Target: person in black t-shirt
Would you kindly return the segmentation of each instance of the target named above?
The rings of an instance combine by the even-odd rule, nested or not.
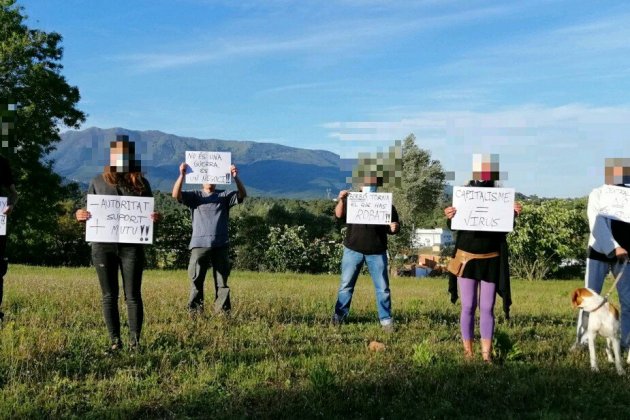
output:
[[[370,225],[348,224],[344,244],[344,252],[341,264],[341,280],[336,303],[332,320],[334,324],[338,324],[347,318],[356,282],[363,264],[367,264],[375,289],[379,319],[384,330],[388,332],[393,331],[393,320],[391,312],[391,300],[388,273],[387,242],[387,235],[399,233],[400,227],[398,215],[396,208],[392,205],[392,212],[391,223],[387,225]],[[346,201],[349,191],[343,189],[339,194],[337,204],[335,208],[335,216],[339,219],[346,221]],[[379,181],[378,177],[366,177],[363,188],[363,192],[375,192]]]
[[[18,194],[14,184],[14,181],[12,173],[8,160],[2,156],[0,156],[0,196],[4,196],[6,193],[7,200],[7,204],[0,213],[0,218],[7,218],[12,211],[18,199]],[[2,304],[3,296],[4,276],[8,269],[8,262],[6,258],[7,235],[0,235],[0,305]],[[0,311],[0,322],[4,317],[4,313]]]
[[[587,211],[590,228],[590,232],[588,252],[586,263],[585,286],[601,293],[604,281],[610,271],[615,277],[620,274],[623,262],[628,260],[628,250],[630,250],[630,224],[609,218],[599,214],[602,187],[597,187],[590,193],[588,201]],[[630,347],[630,269],[626,268],[617,286],[621,310],[620,324],[621,328],[621,346],[626,349]],[[630,188],[630,159],[606,159],[605,168],[605,184]],[[577,349],[587,344],[586,330],[588,325],[588,312],[581,310],[578,316],[577,337],[572,349]]]

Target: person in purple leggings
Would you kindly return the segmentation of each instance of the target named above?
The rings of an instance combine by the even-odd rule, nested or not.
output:
[[[460,325],[465,358],[473,359],[474,320],[477,304],[480,310],[480,328],[482,357],[485,362],[492,362],[492,342],[495,321],[494,314],[494,307],[497,293],[502,297],[505,314],[509,320],[509,308],[511,304],[511,297],[508,258],[507,233],[503,232],[469,231],[459,230],[457,234],[454,252],[460,250],[476,254],[483,254],[498,253],[497,257],[470,260],[465,266],[463,273],[460,277],[450,275],[449,288],[452,303],[456,303],[458,285],[461,296],[461,306]],[[477,155],[473,161],[473,179],[469,182],[468,186],[493,188],[499,179],[498,160],[498,155]],[[444,211],[450,227],[450,221],[456,213],[456,207],[447,207]],[[522,206],[518,203],[514,204],[515,217],[521,212]]]

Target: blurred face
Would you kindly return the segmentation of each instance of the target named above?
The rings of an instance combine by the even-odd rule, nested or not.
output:
[[[130,163],[131,157],[129,151],[129,143],[120,141],[115,141],[110,144],[110,171],[118,173],[124,173],[129,172],[130,168]]]
[[[376,192],[378,182],[377,177],[373,176],[372,177],[368,176],[365,176],[363,182],[362,191],[365,192]]]
[[[612,158],[606,159],[605,176],[605,183],[609,185],[626,185],[630,184],[630,159],[624,158]]]
[[[500,179],[499,164],[499,154],[473,154],[473,181],[496,181]]]
[[[203,190],[207,192],[213,192],[215,190],[216,186],[216,184],[203,184]]]

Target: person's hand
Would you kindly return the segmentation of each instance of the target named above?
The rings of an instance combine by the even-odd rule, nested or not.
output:
[[[160,213],[156,212],[152,212],[150,216],[153,222],[158,222],[160,221],[162,217]]]
[[[345,200],[347,197],[349,193],[349,191],[347,190],[341,190],[338,195],[338,199],[341,200]]]
[[[397,231],[399,227],[399,223],[397,222],[393,222],[391,223],[390,224],[390,232],[393,233],[397,232]]]
[[[616,248],[615,249],[615,255],[616,257],[619,262],[623,262],[628,260],[628,251],[622,247],[618,247]]]
[[[235,179],[238,177],[238,170],[236,166],[232,164],[230,167],[230,170],[232,178]]]
[[[179,167],[179,172],[181,176],[185,176],[188,168],[188,165],[184,162],[182,162]]]
[[[84,222],[90,219],[92,217],[91,216],[90,212],[84,209],[80,209],[76,211],[75,216],[78,222]]]
[[[522,204],[519,202],[515,202],[514,205],[514,211],[517,217],[518,216],[519,216],[522,211]]]
[[[445,207],[444,212],[445,216],[449,219],[451,219],[455,216],[456,212],[456,208],[451,206],[446,208]]]
[[[6,205],[4,209],[3,208],[3,213],[4,215],[8,215],[12,212],[13,208],[13,206],[11,205]]]

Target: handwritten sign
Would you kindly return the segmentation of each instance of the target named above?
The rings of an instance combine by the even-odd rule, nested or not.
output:
[[[466,187],[454,187],[453,192],[453,205],[457,210],[456,214],[453,218],[451,224],[451,228],[455,230],[484,231],[509,232],[513,230],[514,218],[514,212],[515,190],[511,188],[488,188]]]
[[[6,229],[7,217],[4,213],[4,210],[7,205],[7,197],[0,197],[0,236],[6,236]]]
[[[185,183],[192,184],[231,184],[231,173],[230,169],[231,163],[231,152],[226,152],[186,151],[186,162],[189,167],[189,171],[186,175]]]
[[[86,223],[86,241],[95,242],[153,244],[153,222],[150,216],[154,209],[154,199],[150,197],[95,195],[87,194],[87,210],[91,213],[91,217]]]
[[[626,188],[618,186],[605,185],[601,187],[600,202],[600,208],[598,213],[606,217],[630,223],[630,188]]]
[[[364,224],[385,225],[391,223],[392,211],[392,193],[374,193],[350,192],[347,198],[346,221],[349,224]]]

